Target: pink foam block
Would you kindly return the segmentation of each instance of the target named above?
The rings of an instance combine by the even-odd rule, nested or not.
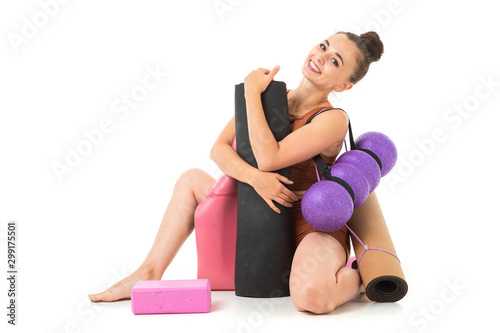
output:
[[[211,287],[209,279],[194,279],[192,280],[141,280],[136,283],[131,292],[131,300],[132,312],[136,314],[184,313],[202,313],[210,311],[211,299]]]

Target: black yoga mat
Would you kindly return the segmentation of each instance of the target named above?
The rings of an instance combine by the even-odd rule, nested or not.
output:
[[[276,297],[289,296],[289,276],[294,252],[289,208],[274,202],[282,214],[276,213],[250,185],[238,181],[237,188],[237,226],[235,272],[235,292],[237,296],[256,297]],[[284,82],[272,81],[268,87],[261,95],[263,108],[267,122],[276,140],[280,141],[291,132],[290,128],[286,87]],[[250,143],[248,129],[246,103],[244,95],[244,83],[235,86],[235,124],[237,151],[241,158],[254,167],[258,167]],[[290,178],[290,167],[272,171]]]

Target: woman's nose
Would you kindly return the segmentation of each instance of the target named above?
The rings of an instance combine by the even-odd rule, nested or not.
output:
[[[320,65],[324,65],[328,56],[324,53],[320,55],[317,58]]]

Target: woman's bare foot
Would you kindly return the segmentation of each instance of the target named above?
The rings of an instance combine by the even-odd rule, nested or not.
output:
[[[140,266],[135,272],[130,275],[109,288],[103,292],[96,294],[88,294],[89,299],[93,302],[101,302],[99,301],[108,302],[115,301],[123,299],[131,299],[131,290],[134,286],[137,281],[142,280],[159,280],[163,276],[155,272],[153,268],[146,266]]]

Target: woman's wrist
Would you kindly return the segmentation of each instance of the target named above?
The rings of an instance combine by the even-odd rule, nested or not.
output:
[[[247,179],[246,183],[253,187],[257,178],[261,172],[260,170],[249,165],[248,171],[247,174]]]
[[[244,96],[245,94],[245,99],[250,99],[258,97],[261,95],[259,92],[253,89],[249,89],[251,90],[245,90]]]

